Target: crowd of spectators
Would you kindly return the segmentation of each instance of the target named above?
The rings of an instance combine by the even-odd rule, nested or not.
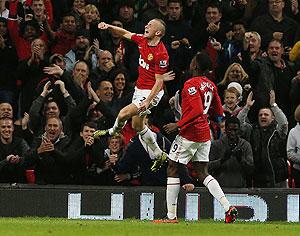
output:
[[[162,39],[169,53],[169,69],[176,73],[175,80],[165,82],[165,93],[160,103],[148,117],[148,124],[155,136],[161,149],[168,152],[177,132],[170,129],[173,123],[178,121],[181,115],[180,92],[184,81],[191,76],[192,58],[200,52],[207,57],[200,58],[208,70],[204,74],[217,85],[219,95],[223,103],[225,115],[222,120],[210,120],[212,142],[209,169],[212,174],[223,187],[287,187],[288,168],[291,168],[295,186],[300,187],[300,143],[299,132],[300,110],[300,16],[298,0],[81,0],[0,0],[0,183],[70,184],[105,185],[141,185],[166,186],[166,164],[157,172],[149,171],[154,155],[132,128],[129,121],[118,136],[95,139],[92,134],[98,129],[107,129],[113,126],[116,116],[122,108],[131,103],[135,82],[138,76],[139,54],[135,44],[108,31],[98,29],[98,23],[103,21],[136,33],[143,33],[145,24],[153,18],[163,19],[166,24],[166,34]],[[197,179],[193,178],[194,185],[201,186]],[[193,168],[189,168],[190,177],[194,176]],[[36,178],[32,181],[32,169]]]

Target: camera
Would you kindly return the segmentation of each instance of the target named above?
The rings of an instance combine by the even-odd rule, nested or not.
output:
[[[211,44],[212,42],[212,44],[217,42],[217,41],[214,37],[210,36],[209,35],[208,41],[209,40]]]

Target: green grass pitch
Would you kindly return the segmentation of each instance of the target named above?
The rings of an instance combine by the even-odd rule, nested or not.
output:
[[[155,224],[150,221],[131,220],[117,221],[103,221],[81,220],[69,220],[61,218],[25,218],[0,218],[0,235],[7,236],[37,236],[35,235],[44,236],[75,236],[80,235],[85,236],[100,235],[109,236],[113,235],[120,236],[139,236],[143,235],[166,236],[197,236],[209,236],[213,235],[220,236],[232,235],[237,236],[262,236],[266,235],[279,236],[286,235],[290,236],[299,235],[300,229],[300,223],[274,222],[263,223],[255,222],[237,222],[233,224],[224,224],[223,222],[208,220],[203,220],[196,222],[188,222],[181,220],[179,224]]]

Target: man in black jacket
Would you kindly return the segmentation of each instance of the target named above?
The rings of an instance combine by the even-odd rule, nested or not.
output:
[[[46,121],[45,130],[44,134],[34,140],[33,148],[31,156],[32,160],[31,160],[35,166],[36,178],[38,184],[65,184],[69,183],[70,179],[70,167],[66,164],[65,160],[67,155],[66,148],[69,143],[69,138],[62,133],[63,127],[62,122],[59,118],[55,117],[51,117]]]
[[[0,118],[0,183],[26,183],[24,161],[26,155],[29,151],[29,147],[27,143],[22,138],[14,137],[13,134],[14,129],[13,120],[7,117],[3,117],[5,118]]]
[[[85,122],[81,127],[80,135],[77,135],[69,147],[67,152],[68,154],[65,159],[65,162],[72,166],[71,175],[73,185],[74,184],[78,184],[99,185],[109,180],[106,180],[101,178],[100,174],[105,164],[104,153],[104,149],[106,145],[106,139],[94,139],[93,134],[97,128],[97,124],[93,122]]]
[[[258,116],[258,124],[253,126],[247,123],[246,120],[247,114],[254,103],[252,91],[248,96],[246,105],[238,115],[238,117],[244,129],[248,129],[251,131],[250,142],[253,152],[254,165],[253,182],[253,186],[266,188],[271,187],[286,187],[286,180],[288,175],[287,168],[287,162],[286,143],[288,128],[288,122],[286,117],[275,101],[275,94],[273,90],[271,90],[269,103],[270,107],[260,108]]]

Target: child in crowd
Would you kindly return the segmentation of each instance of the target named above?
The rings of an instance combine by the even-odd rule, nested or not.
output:
[[[237,116],[237,115],[240,111],[242,108],[238,105],[240,102],[242,98],[242,86],[235,82],[233,82],[229,84],[227,89],[224,92],[224,103],[223,108],[225,113],[228,113],[232,115],[233,116]]]

